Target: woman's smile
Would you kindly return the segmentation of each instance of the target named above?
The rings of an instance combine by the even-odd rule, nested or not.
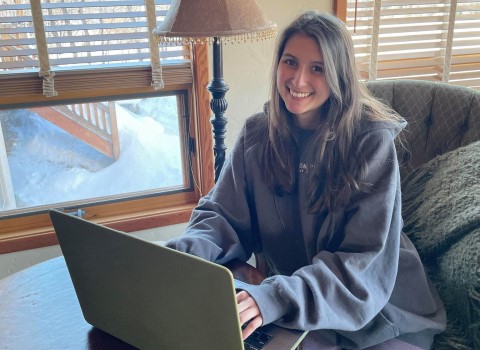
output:
[[[314,94],[311,92],[297,92],[291,89],[289,89],[291,95],[295,98],[307,98],[309,97]]]

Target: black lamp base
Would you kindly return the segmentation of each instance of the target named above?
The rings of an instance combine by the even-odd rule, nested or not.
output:
[[[214,152],[215,182],[217,181],[225,161],[225,154],[226,146],[224,142],[226,130],[227,118],[223,115],[228,106],[228,104],[224,97],[229,88],[229,86],[223,81],[223,69],[222,46],[221,40],[217,37],[215,37],[212,45],[213,47],[213,79],[207,87],[212,96],[210,103],[210,107],[214,114],[210,120],[213,127],[214,146],[213,148]]]

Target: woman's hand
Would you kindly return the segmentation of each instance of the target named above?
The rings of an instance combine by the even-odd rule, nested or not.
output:
[[[236,294],[237,300],[237,307],[239,314],[241,326],[247,323],[246,327],[242,331],[243,340],[245,339],[254,332],[254,330],[258,328],[262,325],[263,321],[259,308],[254,299],[245,291],[242,291]]]

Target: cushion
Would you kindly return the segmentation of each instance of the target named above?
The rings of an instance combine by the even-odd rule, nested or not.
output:
[[[404,231],[416,246],[428,273],[444,302],[448,320],[446,332],[436,336],[433,350],[455,350],[480,349],[480,140],[437,157],[419,167],[407,175],[402,181],[402,190]]]
[[[430,272],[431,277],[445,306],[448,322],[446,331],[436,337],[433,349],[437,350],[446,349],[480,349],[480,228],[477,228],[452,246],[446,253],[440,257],[434,273]]]
[[[409,173],[402,181],[402,194],[404,226],[404,231],[414,243],[418,250],[420,255],[425,262],[435,259],[446,251],[463,237],[476,228],[480,227],[480,140],[468,145],[438,156]]]

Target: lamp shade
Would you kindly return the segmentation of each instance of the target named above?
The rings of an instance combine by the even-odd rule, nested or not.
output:
[[[276,24],[266,18],[255,0],[173,0],[165,19],[153,32],[157,41],[166,43],[187,44],[191,42],[199,42],[210,41],[215,37],[220,38],[224,41],[242,41],[248,39],[257,40],[272,37],[276,34]]]

